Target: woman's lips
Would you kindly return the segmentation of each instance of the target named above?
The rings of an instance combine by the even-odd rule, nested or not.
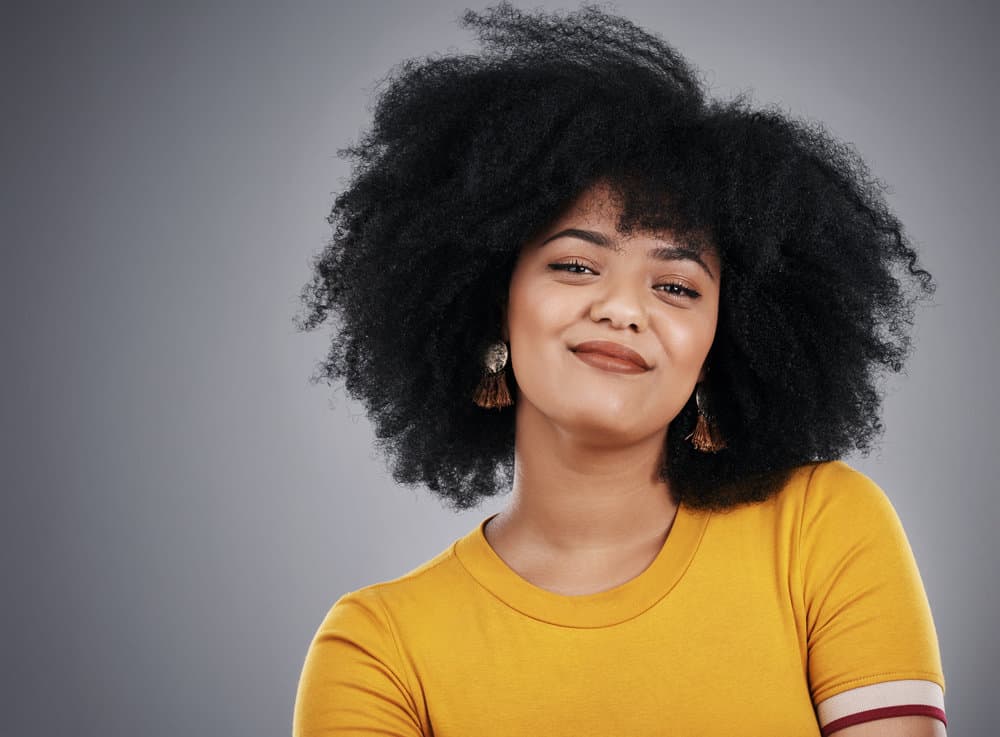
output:
[[[577,357],[591,365],[606,370],[624,373],[643,373],[650,368],[646,361],[639,353],[625,345],[609,341],[585,341],[572,348]]]
[[[614,372],[634,374],[645,373],[647,370],[630,361],[610,356],[606,354],[595,352],[574,352],[577,357],[582,361],[592,366],[605,370]]]

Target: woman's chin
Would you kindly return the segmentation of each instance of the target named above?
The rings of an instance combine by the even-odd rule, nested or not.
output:
[[[585,407],[577,406],[559,422],[565,432],[576,436],[598,445],[610,445],[627,444],[646,437],[656,430],[648,418],[630,408],[627,403]]]
[[[568,382],[562,386],[545,388],[542,393],[548,401],[539,396],[535,402],[529,398],[534,394],[522,388],[519,396],[520,412],[529,412],[520,418],[531,423],[530,416],[544,417],[565,435],[579,437],[582,441],[596,445],[620,445],[635,442],[665,429],[669,421],[654,415],[648,398],[627,390],[609,391],[605,386],[601,392],[592,387],[572,386]]]

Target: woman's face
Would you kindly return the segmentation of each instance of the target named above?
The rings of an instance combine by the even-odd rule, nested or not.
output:
[[[509,341],[511,365],[518,387],[518,413],[535,411],[585,441],[603,445],[635,441],[664,431],[689,399],[698,381],[704,378],[703,367],[714,337],[718,317],[720,262],[712,248],[698,254],[668,236],[640,233],[625,241],[615,229],[617,212],[600,184],[586,191],[534,239],[524,245],[515,266],[509,288],[504,337]],[[577,347],[589,341],[607,341],[636,351],[648,368],[614,361]]]

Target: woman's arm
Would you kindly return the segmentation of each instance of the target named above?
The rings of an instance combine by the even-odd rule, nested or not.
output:
[[[387,622],[377,591],[369,587],[343,595],[333,606],[320,626],[309,648],[299,683],[293,717],[293,737],[324,737],[377,734],[386,737],[423,737],[424,733],[407,677],[401,666],[396,642]]]
[[[861,735],[927,735],[935,737],[945,734],[944,679],[935,628],[917,565],[900,521],[888,497],[871,479],[840,461],[819,464],[810,479],[803,508],[799,548],[805,608],[809,682],[823,736],[854,737]]]

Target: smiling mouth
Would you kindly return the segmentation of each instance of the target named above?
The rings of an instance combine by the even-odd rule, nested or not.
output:
[[[604,353],[593,351],[572,351],[582,362],[602,370],[615,373],[636,374],[645,373],[648,369],[642,367],[632,361],[609,355]]]

